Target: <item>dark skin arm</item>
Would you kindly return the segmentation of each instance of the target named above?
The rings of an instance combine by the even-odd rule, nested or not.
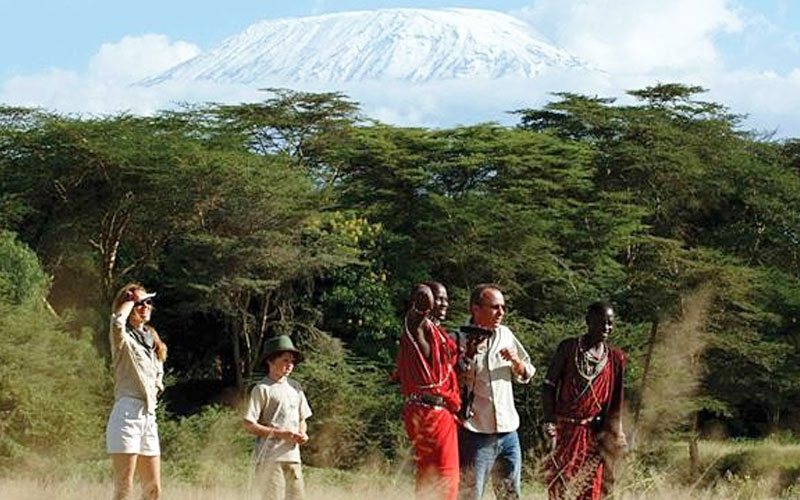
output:
[[[549,367],[542,388],[542,396],[546,438],[548,439],[548,444],[551,450],[555,448],[556,444],[555,425],[555,409],[558,386],[567,360],[566,344],[562,342],[558,347]]]
[[[614,442],[616,447],[623,449],[627,446],[627,442],[625,434],[622,427],[622,408],[624,396],[624,384],[623,384],[625,369],[625,359],[623,355],[614,356],[616,360],[615,367],[615,378],[612,396],[608,409],[608,421],[606,427],[609,432],[614,436]]]
[[[427,285],[419,284],[414,288],[411,298],[411,306],[407,312],[405,320],[409,332],[416,342],[425,358],[430,362],[432,357],[432,350],[426,334],[428,329],[429,324],[427,316],[434,304],[434,299],[432,291]]]

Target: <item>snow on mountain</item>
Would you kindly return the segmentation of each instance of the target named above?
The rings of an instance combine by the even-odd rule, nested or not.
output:
[[[471,78],[494,79],[507,77],[531,78],[550,68],[590,70],[582,61],[543,41],[533,28],[516,18],[499,12],[473,9],[383,9],[264,21],[254,24],[216,47],[162,73],[141,81],[140,85],[151,86],[170,81],[203,81],[220,84],[268,85],[303,82],[347,83],[391,80],[418,83]]]

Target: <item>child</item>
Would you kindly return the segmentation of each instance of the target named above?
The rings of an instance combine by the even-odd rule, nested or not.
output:
[[[246,431],[257,436],[255,454],[257,484],[263,488],[263,498],[273,500],[303,500],[305,496],[299,446],[307,442],[306,419],[312,414],[300,384],[288,378],[296,364],[303,360],[302,354],[296,349],[288,336],[283,335],[268,339],[265,345],[265,355],[269,374],[252,389],[243,423]]]

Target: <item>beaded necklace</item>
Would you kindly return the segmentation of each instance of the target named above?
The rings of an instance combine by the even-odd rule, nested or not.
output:
[[[575,351],[575,365],[578,373],[581,377],[589,382],[593,381],[604,369],[608,361],[608,357],[609,349],[605,342],[601,343],[602,351],[599,355],[593,353],[591,349],[583,349],[582,337],[579,337],[577,348]]]

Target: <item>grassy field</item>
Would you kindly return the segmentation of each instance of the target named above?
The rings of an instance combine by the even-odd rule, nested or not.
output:
[[[0,497],[4,500],[106,500],[110,498],[112,489],[110,481],[96,482],[81,480],[42,481],[30,478],[0,479]],[[413,484],[404,480],[390,485],[390,477],[381,477],[372,482],[366,474],[363,479],[345,484],[338,484],[334,481],[319,482],[308,479],[308,500],[352,500],[361,499],[406,500],[414,497]],[[163,498],[173,500],[260,500],[259,494],[247,485],[202,486],[170,481],[166,479]],[[138,498],[138,491],[131,497]]]
[[[709,500],[740,500],[795,499],[800,498],[800,492],[794,493],[789,491],[777,496],[770,492],[772,485],[763,480],[735,481],[709,488],[671,485],[652,477],[648,482],[642,483],[634,490],[626,488],[617,492],[612,498],[628,500],[673,500],[686,499]],[[111,497],[111,486],[109,482],[69,481],[48,482],[29,479],[0,479],[0,498],[7,500],[105,500]],[[359,500],[363,499],[398,500],[407,500],[414,497],[413,487],[407,483],[392,486],[373,484],[366,480],[358,484],[340,485],[323,483],[309,484],[308,500]],[[218,487],[200,486],[167,482],[163,497],[172,500],[255,500],[260,498],[257,493],[245,487],[222,486]],[[526,500],[543,500],[547,498],[542,489],[528,487],[522,497]],[[490,499],[494,496],[489,492],[484,498]]]
[[[739,500],[800,499],[800,445],[778,440],[759,441],[705,441],[700,443],[699,473],[691,477],[686,442],[670,441],[630,459],[621,467],[619,480],[612,498],[622,500]],[[358,471],[345,471],[308,467],[305,472],[309,500],[358,500],[362,499],[405,500],[414,498],[412,471],[408,464],[366,466]],[[109,465],[102,460],[88,468],[71,467],[68,474],[43,474],[40,467],[36,473],[21,473],[0,477],[0,500],[104,500],[110,498]],[[219,463],[214,474],[204,474],[202,478],[191,482],[167,475],[164,479],[164,498],[172,500],[257,500],[260,496],[250,486],[251,477]],[[528,469],[523,491],[523,500],[543,500],[547,498],[543,485],[535,480],[536,472]],[[488,490],[485,498],[489,500],[494,497]],[[209,463],[208,470],[215,468]]]

